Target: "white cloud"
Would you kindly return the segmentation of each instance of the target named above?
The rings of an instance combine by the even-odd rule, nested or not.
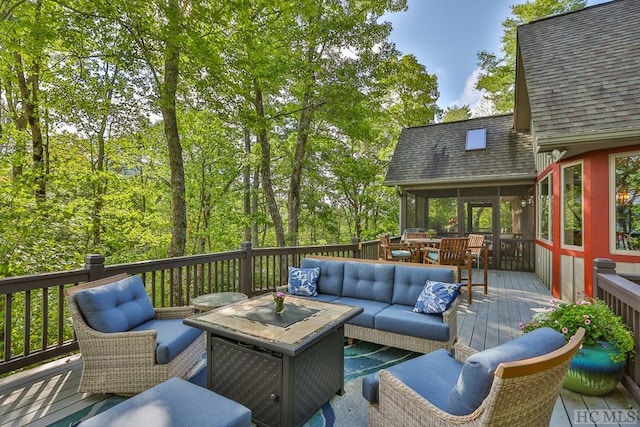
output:
[[[475,88],[479,76],[481,71],[480,68],[476,68],[470,76],[466,80],[464,88],[462,94],[454,101],[448,106],[457,105],[455,106],[469,105],[470,110],[473,114],[475,110],[479,107],[482,101],[483,97],[483,91],[480,91]]]

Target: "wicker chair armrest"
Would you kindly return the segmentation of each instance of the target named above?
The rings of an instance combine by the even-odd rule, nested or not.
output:
[[[85,335],[84,339],[79,341],[80,349],[84,357],[101,357],[105,358],[109,356],[124,357],[130,358],[132,354],[137,355],[139,363],[153,365],[155,362],[157,342],[157,331],[153,330],[131,331],[112,333],[103,333],[92,329],[84,330]]]
[[[440,409],[424,398],[389,372],[382,369],[379,374],[379,411],[383,418],[385,426],[394,426],[421,427],[426,425],[431,426],[451,426],[472,423],[481,415],[480,410],[466,416],[458,416],[452,415]]]
[[[458,296],[447,310],[442,313],[443,318],[443,322],[446,324],[450,324],[451,322],[451,316],[456,316],[457,318],[457,312],[460,302],[460,296]]]
[[[457,342],[454,347],[454,355],[456,360],[463,362],[469,357],[478,351],[469,346],[463,343]]]
[[[187,317],[195,314],[195,309],[191,306],[184,306],[182,307],[171,307],[155,308],[155,319],[178,319]]]

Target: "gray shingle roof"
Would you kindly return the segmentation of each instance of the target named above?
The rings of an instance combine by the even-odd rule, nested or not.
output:
[[[507,181],[515,179],[530,179],[532,183],[536,175],[530,135],[513,131],[513,114],[508,114],[426,126],[406,128],[402,131],[385,179],[385,185],[405,185],[415,183],[435,184],[439,182],[447,183],[452,181],[473,183],[484,180]],[[465,151],[466,133],[468,129],[486,128],[486,150]]]
[[[633,129],[640,129],[640,0],[617,0],[570,13],[529,23],[518,28],[518,39],[536,136],[541,141],[548,138],[569,137],[607,132],[618,132]]]

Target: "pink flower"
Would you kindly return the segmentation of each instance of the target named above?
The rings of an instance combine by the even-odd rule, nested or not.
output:
[[[591,322],[591,320],[587,318],[586,317],[584,321],[585,325],[589,325]]]
[[[568,328],[567,327],[563,327],[562,329],[562,333],[565,334],[569,333],[568,332]]]

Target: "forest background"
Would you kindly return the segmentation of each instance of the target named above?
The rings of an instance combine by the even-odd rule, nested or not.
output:
[[[383,232],[398,232],[398,201],[395,189],[381,185],[401,128],[470,117],[468,105],[439,110],[437,79],[411,55],[403,55],[388,40],[391,29],[383,15],[407,9],[405,0],[154,0],[0,0],[0,277],[78,268],[87,253],[102,253],[109,264],[236,249],[247,239],[256,247],[313,245],[373,239]],[[586,6],[583,0],[537,0],[512,7],[513,16],[503,22],[502,53],[478,52],[478,63],[483,71],[478,83],[491,107],[487,114],[512,111],[516,26],[531,20]]]

